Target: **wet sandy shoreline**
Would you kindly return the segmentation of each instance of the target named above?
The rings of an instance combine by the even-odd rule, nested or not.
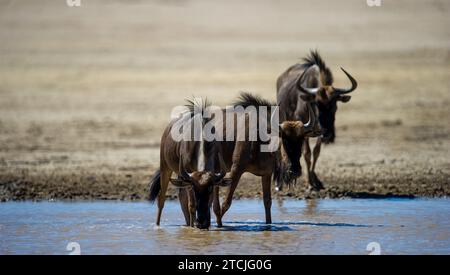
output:
[[[40,175],[24,174],[20,175],[6,174],[0,174],[0,201],[21,200],[140,200],[148,200],[148,174],[131,174],[67,175]],[[415,177],[411,179],[379,179],[375,181],[371,178],[339,177],[323,177],[326,189],[319,192],[312,192],[307,190],[305,182],[301,178],[296,185],[278,192],[272,189],[273,198],[296,198],[300,199],[319,198],[385,198],[398,197],[403,198],[426,197],[449,197],[450,189],[448,182],[449,175],[443,174],[434,174],[422,177]],[[263,198],[259,179],[255,177],[245,176],[241,181],[235,194],[235,199],[250,198]],[[166,197],[173,199],[177,199],[177,190],[170,186]],[[221,195],[225,195],[226,189],[222,188]]]

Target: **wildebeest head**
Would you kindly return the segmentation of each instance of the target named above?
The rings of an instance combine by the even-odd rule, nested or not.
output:
[[[213,199],[213,190],[214,186],[227,186],[232,182],[228,179],[224,179],[225,173],[199,172],[194,172],[190,174],[185,171],[183,171],[177,179],[171,179],[172,184],[180,188],[191,188],[191,194],[193,194],[193,199],[196,215],[196,226],[200,229],[209,229],[211,222],[211,215],[210,211]]]
[[[338,101],[345,103],[351,99],[351,96],[345,95],[357,89],[357,82],[349,73],[342,68],[341,69],[349,79],[351,82],[351,87],[345,89],[333,87],[333,77],[330,69],[327,67],[317,51],[312,51],[310,56],[304,59],[305,63],[303,65],[305,69],[303,73],[299,78],[297,82],[297,86],[304,94],[302,98],[309,101],[314,100],[317,104],[319,111],[319,122],[321,126],[325,131],[322,140],[326,143],[330,143],[334,142],[335,136],[335,128],[334,124]]]
[[[278,162],[277,180],[279,187],[282,182],[288,184],[300,176],[301,176],[301,172],[300,159],[302,146],[305,136],[313,130],[315,117],[311,109],[309,107],[309,121],[305,124],[301,121],[285,121],[279,125],[281,138],[280,155]]]

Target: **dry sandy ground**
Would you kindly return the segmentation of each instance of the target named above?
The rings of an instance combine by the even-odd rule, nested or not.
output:
[[[383,1],[381,7],[368,7],[365,0],[329,1],[210,1],[202,0],[116,1],[82,0],[82,7],[68,8],[64,0],[42,1],[0,1],[0,200],[21,199],[144,199],[147,195],[149,177],[159,166],[159,139],[172,108],[192,96],[206,96],[216,104],[224,106],[235,98],[239,91],[249,91],[274,100],[276,78],[289,66],[297,62],[312,49],[318,49],[334,72],[337,86],[349,85],[338,67],[343,66],[359,80],[359,87],[348,104],[340,104],[337,116],[337,139],[335,144],[323,147],[317,170],[327,189],[313,195],[306,192],[303,180],[295,188],[275,195],[299,197],[369,197],[402,195],[409,196],[448,196],[450,192],[450,30],[450,1],[433,1],[409,0]],[[260,185],[254,176],[246,176],[238,188],[236,197],[260,197]]]

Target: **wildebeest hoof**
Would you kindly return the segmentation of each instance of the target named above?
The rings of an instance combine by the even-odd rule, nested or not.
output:
[[[311,173],[309,181],[310,185],[310,190],[315,191],[319,191],[323,189],[324,189],[323,183],[318,179],[315,173]]]
[[[210,224],[209,222],[203,223],[198,223],[198,221],[195,225],[195,227],[201,230],[209,230]]]

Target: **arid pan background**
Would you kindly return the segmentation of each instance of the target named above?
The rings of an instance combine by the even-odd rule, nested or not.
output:
[[[448,196],[450,192],[450,30],[450,1],[385,0],[380,7],[369,7],[364,0],[338,1],[260,1],[212,1],[200,0],[118,1],[81,0],[81,7],[68,7],[65,0],[38,1],[0,0],[0,200],[25,199],[143,199],[147,198],[149,178],[159,165],[159,140],[173,107],[184,103],[184,99],[194,96],[208,97],[215,105],[226,106],[242,91],[249,91],[274,101],[276,78],[289,66],[297,62],[312,49],[318,49],[334,73],[336,86],[346,86],[350,84],[338,67],[343,66],[360,82],[349,103],[339,105],[337,116],[337,139],[335,144],[323,147],[317,170],[327,189],[318,193],[304,193],[306,185],[302,178],[295,187],[275,196],[309,197]],[[248,175],[238,187],[236,197],[260,197],[261,186],[255,177]]]

